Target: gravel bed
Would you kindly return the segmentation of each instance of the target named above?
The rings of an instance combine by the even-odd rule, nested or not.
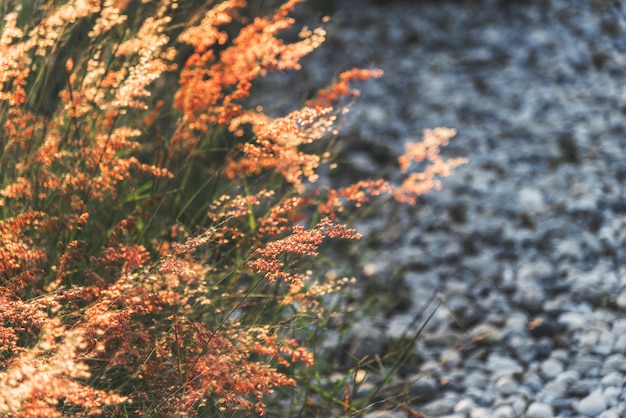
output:
[[[445,302],[433,315],[415,349],[421,360],[415,370],[406,371],[402,381],[409,383],[415,409],[429,417],[626,417],[626,192],[626,6],[617,1],[528,0],[404,1],[336,0],[326,44],[307,60],[299,77],[311,86],[321,85],[335,73],[354,66],[383,68],[385,77],[362,85],[362,94],[345,120],[341,138],[349,143],[346,154],[355,166],[372,176],[388,171],[406,142],[419,139],[423,129],[444,126],[459,130],[444,155],[469,157],[469,163],[443,182],[443,190],[424,195],[414,207],[386,203],[376,221],[366,220],[357,225],[377,244],[359,266],[365,276],[401,279],[388,282],[410,296],[410,307],[362,326],[352,333],[353,344],[382,352],[387,343],[401,335],[433,294]],[[370,417],[403,417],[403,412],[371,412]]]

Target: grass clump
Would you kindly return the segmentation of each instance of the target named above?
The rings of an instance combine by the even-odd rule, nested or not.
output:
[[[324,29],[302,28],[295,42],[284,41],[279,34],[297,24],[289,15],[299,1],[291,0],[261,16],[252,16],[243,0],[197,2],[120,0],[33,1],[5,2],[0,10],[0,232],[0,414],[14,416],[236,416],[238,412],[264,414],[281,409],[299,417],[327,407],[354,413],[359,409],[321,386],[323,367],[316,367],[314,352],[333,314],[322,300],[330,293],[340,291],[348,279],[324,274],[331,266],[319,254],[329,240],[357,240],[360,235],[342,220],[351,209],[384,192],[410,203],[463,160],[442,161],[437,151],[455,132],[441,128],[426,133],[423,141],[408,148],[399,165],[406,171],[412,161],[431,163],[398,186],[381,179],[365,180],[340,188],[317,186],[319,167],[331,163],[334,126],[344,98],[359,94],[350,84],[383,75],[379,70],[352,69],[341,74],[335,82],[298,108],[281,117],[268,117],[261,107],[245,107],[257,80],[268,73],[300,69],[300,60],[323,43]],[[271,393],[298,385],[304,389],[286,400]],[[334,384],[343,388],[351,373]]]

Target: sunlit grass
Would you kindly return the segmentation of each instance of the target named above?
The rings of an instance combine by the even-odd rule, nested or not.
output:
[[[384,179],[363,180],[338,188],[318,186],[319,167],[332,166],[338,116],[343,110],[345,98],[358,95],[352,84],[382,75],[381,70],[346,70],[327,88],[282,117],[270,117],[260,108],[246,108],[255,81],[270,72],[298,71],[301,59],[324,42],[324,29],[299,28],[300,38],[288,43],[280,33],[298,25],[289,15],[300,1],[292,0],[262,13],[241,0],[197,2],[118,0],[4,2],[0,9],[0,302],[0,414],[26,416],[100,415],[105,416],[231,416],[255,414],[302,416],[357,415],[372,406],[376,392],[358,394],[366,372],[381,376],[384,385],[410,353],[413,337],[390,358],[360,359],[338,377],[336,364],[324,357],[323,344],[330,328],[344,336],[346,328],[335,325],[340,318],[348,318],[355,304],[346,300],[350,269],[337,274],[333,259],[325,255],[334,242],[359,240],[360,235],[346,224],[356,209],[385,193],[409,204],[421,193],[439,186],[436,180],[465,160],[441,160],[438,151],[455,133],[442,127],[425,133],[423,142],[410,146],[398,163],[407,174],[404,184],[394,185]]]

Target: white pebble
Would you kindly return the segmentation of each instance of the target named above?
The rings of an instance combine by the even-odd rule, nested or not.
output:
[[[529,418],[550,418],[554,416],[554,412],[552,406],[547,404],[538,402],[535,402],[531,404],[526,412],[526,416]]]
[[[586,416],[591,417],[596,417],[607,409],[606,403],[601,393],[595,391],[577,403],[575,409],[580,413]]]

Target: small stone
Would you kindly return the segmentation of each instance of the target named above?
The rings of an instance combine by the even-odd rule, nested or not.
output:
[[[420,404],[430,402],[437,398],[439,386],[437,382],[434,378],[430,377],[423,377],[409,385],[409,392],[414,402]]]
[[[466,398],[461,400],[454,406],[454,412],[456,413],[460,413],[466,415],[470,413],[470,412],[478,407],[472,399]]]
[[[621,335],[626,334],[626,319],[616,319],[612,324],[612,330],[611,332],[615,335]]]
[[[526,215],[537,215],[543,213],[547,208],[543,195],[541,191],[537,189],[525,187],[519,191],[517,196],[518,202],[518,207],[521,212]]]
[[[420,410],[426,415],[430,415],[439,416],[448,414],[452,412],[456,403],[451,399],[444,398],[435,400],[423,406]]]
[[[370,320],[366,320],[353,327],[347,338],[350,342],[346,352],[346,364],[353,365],[364,359],[370,359],[383,354],[386,348],[386,338],[383,330],[378,327]]]
[[[440,379],[440,390],[445,391],[450,391],[458,393],[464,392],[466,387],[464,383],[466,373],[461,370],[457,370],[451,372],[447,374],[442,375]]]
[[[554,267],[551,262],[543,259],[537,260],[528,260],[521,262],[518,268],[516,284],[519,290],[528,290],[533,288],[539,283],[550,281],[554,279],[555,271]]]
[[[573,291],[584,293],[588,299],[597,299],[604,294],[613,291],[617,281],[617,277],[604,269],[605,268],[597,268],[593,270],[586,272],[575,271],[572,275],[571,283]]]
[[[539,338],[544,337],[552,337],[556,335],[559,331],[558,325],[542,316],[539,316],[532,319],[528,324],[528,329],[530,333],[533,337]]]
[[[598,232],[598,237],[601,243],[607,250],[611,251],[619,245],[615,232],[617,228],[612,225],[604,225]]]
[[[606,410],[608,411],[604,411],[598,418],[620,418],[621,416],[618,412],[614,411]]]
[[[611,354],[613,350],[614,338],[612,334],[608,332],[604,332],[599,335],[598,341],[596,345],[592,347],[592,352],[604,356]]]
[[[612,387],[607,387],[603,392],[603,396],[606,403],[608,407],[614,407],[618,405],[619,399],[622,393],[622,390],[618,387],[610,386]]]
[[[543,362],[541,366],[541,371],[543,375],[547,380],[551,380],[557,377],[564,369],[563,364],[559,361],[550,357],[549,359]]]
[[[544,359],[550,356],[552,353],[555,343],[550,337],[544,337],[535,343],[537,352],[536,355],[537,359]]]
[[[538,396],[538,400],[540,400],[546,403],[553,404],[555,400],[562,398],[565,394],[567,389],[565,382],[555,381],[550,381],[544,386]]]
[[[582,258],[582,250],[579,243],[573,240],[566,240],[559,243],[554,250],[554,255],[556,260],[560,261],[567,260],[577,260]]]
[[[483,407],[487,407],[492,405],[495,400],[495,394],[490,391],[480,389],[475,387],[471,387],[466,390],[465,395],[469,397],[475,401],[477,405]]]
[[[508,418],[516,416],[515,412],[512,406],[508,405],[504,405],[500,406],[494,410],[494,414],[496,418]]]
[[[426,334],[421,338],[425,345],[432,347],[448,347],[452,346],[457,343],[460,337],[458,333],[444,331],[439,333],[433,334]]]
[[[513,416],[519,417],[523,416],[525,410],[528,402],[529,396],[524,396],[519,395],[508,398],[509,403],[513,409],[514,414]]]
[[[573,359],[569,367],[572,370],[578,371],[582,375],[586,377],[594,377],[598,375],[603,364],[603,362],[597,357],[590,354],[580,354]]]
[[[615,334],[618,335],[613,347],[613,351],[616,353],[625,354],[626,352],[626,334]]]
[[[555,380],[559,382],[563,382],[565,385],[569,386],[574,383],[580,380],[580,373],[574,370],[567,370],[560,374],[559,375]]]
[[[625,309],[626,307],[626,292],[621,292],[617,297],[615,301],[616,305],[621,309]]]
[[[500,394],[507,396],[515,394],[519,391],[518,387],[518,383],[511,377],[507,376],[503,376],[497,380],[495,385],[498,390]]]
[[[566,312],[559,316],[558,323],[566,327],[571,331],[581,329],[587,326],[588,322],[587,317],[583,314],[575,312]]]
[[[528,408],[525,415],[529,418],[547,418],[554,417],[554,412],[552,406],[547,404],[538,402],[533,402]]]
[[[547,301],[544,305],[544,312],[542,313],[552,316],[557,317],[562,314],[571,310],[572,301],[566,298],[565,299],[562,295],[558,295]]]
[[[599,337],[599,333],[594,330],[588,330],[580,335],[578,345],[586,349],[586,350],[590,350],[594,348],[598,343]]]
[[[575,399],[569,398],[560,398],[553,400],[551,404],[555,409],[562,410],[566,410],[573,411],[574,408],[573,405],[576,401]]]
[[[534,392],[538,392],[542,389],[543,385],[542,379],[536,374],[532,373],[528,373],[524,375],[524,377],[523,384],[528,387]]]
[[[521,361],[526,364],[530,363],[532,361],[536,358],[538,351],[537,347],[535,343],[532,339],[526,337],[518,336],[514,336],[509,338],[508,345],[513,351],[516,357]]]
[[[598,418],[622,418],[624,415],[624,408],[622,407],[615,407],[617,408],[612,408],[603,412],[603,413],[598,416]]]
[[[499,289],[504,292],[513,292],[517,287],[517,281],[514,269],[509,265],[505,265],[502,270],[501,281],[499,285]]]
[[[483,372],[477,370],[471,372],[466,375],[464,382],[466,387],[485,387],[489,382],[489,380]]]
[[[502,272],[502,266],[498,263],[494,263],[494,253],[483,251],[479,257],[474,257],[468,258],[463,263],[465,267],[466,267],[476,275],[484,280],[493,281],[498,280]]]
[[[620,387],[623,385],[624,381],[624,377],[622,373],[616,372],[614,371],[608,374],[607,374],[602,378],[601,382],[605,387],[612,386]]]
[[[626,356],[622,354],[613,354],[606,359],[603,365],[603,370],[609,371],[609,373],[615,371],[626,372]]]
[[[491,411],[485,408],[479,408],[472,410],[469,415],[469,418],[490,418],[493,416]]]
[[[488,324],[479,324],[471,329],[468,333],[466,338],[474,342],[478,342],[486,344],[492,344],[497,343],[501,341],[503,337],[503,332],[497,328]]]
[[[488,359],[487,364],[487,368],[491,371],[494,378],[502,376],[512,375],[516,373],[521,373],[523,369],[521,365],[516,361],[510,358],[501,356],[496,354],[491,354]]]
[[[552,350],[550,357],[564,363],[568,362],[570,359],[570,354],[568,350],[560,349],[554,349],[556,350]]]
[[[371,412],[364,416],[364,418],[404,418],[406,417],[406,413],[402,412],[388,411],[377,411],[375,412]]]
[[[535,314],[543,311],[543,307],[547,299],[544,291],[539,288],[533,287],[531,288],[526,288],[517,292],[513,296],[512,301],[514,305],[532,314]]]
[[[515,332],[519,334],[523,334],[528,324],[528,319],[527,314],[517,311],[510,314],[510,315],[506,320],[503,328],[509,332]]]
[[[602,394],[596,391],[589,395],[578,402],[575,406],[576,411],[586,416],[591,417],[596,417],[606,410],[607,406]]]
[[[572,383],[572,384],[568,390],[568,395],[574,397],[585,397],[589,395],[598,385],[598,381],[591,379],[583,379]]]
[[[462,360],[460,353],[456,350],[444,350],[441,354],[440,358],[442,365],[449,368],[453,368],[458,367]]]

